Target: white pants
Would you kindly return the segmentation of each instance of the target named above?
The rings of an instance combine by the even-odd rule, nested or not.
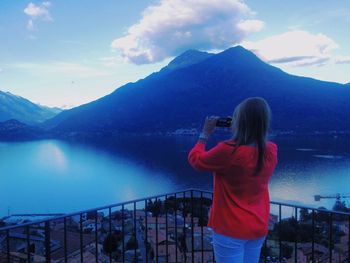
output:
[[[215,259],[217,263],[258,263],[259,261],[261,249],[265,239],[265,237],[260,238],[255,240],[246,240],[238,239],[226,236],[213,232],[213,248],[214,246]]]

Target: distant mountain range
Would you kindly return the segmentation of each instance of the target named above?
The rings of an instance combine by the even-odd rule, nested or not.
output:
[[[112,93],[95,101],[69,110],[51,109],[37,105],[23,98],[8,93],[0,92],[0,123],[0,139],[32,139],[48,137],[87,136],[91,137],[115,133],[156,134],[172,133],[179,134],[201,129],[205,116],[210,115],[228,116],[232,114],[235,106],[247,97],[260,96],[268,101],[272,110],[272,130],[276,132],[339,132],[350,132],[350,83],[342,84],[291,75],[262,61],[251,52],[241,47],[237,46],[216,54],[212,54],[195,50],[190,50],[177,57],[161,70],[135,83],[129,83],[117,89]]]
[[[58,133],[88,134],[117,132],[140,133],[156,133],[173,132],[180,129],[199,129],[206,115],[231,115],[235,106],[245,98],[253,96],[260,96],[265,98],[269,103],[273,112],[272,129],[276,131],[293,131],[298,132],[321,131],[350,131],[350,90],[349,85],[322,81],[310,78],[294,76],[287,73],[262,61],[251,52],[237,45],[218,54],[211,54],[194,50],[188,51],[176,58],[160,71],[134,83],[129,83],[117,89],[112,93],[98,100],[63,112],[44,123],[51,130]]]
[[[55,116],[63,110],[56,108],[51,108],[39,105],[19,96],[14,95],[9,92],[4,92],[0,91],[0,122],[14,119],[24,123],[34,125],[45,121]]]
[[[167,72],[190,66],[194,64],[196,64],[212,56],[213,56],[213,54],[196,50],[188,50],[177,57],[170,62],[166,67],[162,69],[162,73]]]
[[[23,140],[27,140],[40,139],[44,137],[48,133],[44,130],[38,127],[25,124],[16,120],[12,119],[13,120],[8,120],[4,122],[0,122],[0,140],[12,141]]]

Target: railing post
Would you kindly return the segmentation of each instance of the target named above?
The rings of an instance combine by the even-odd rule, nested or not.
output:
[[[28,263],[32,262],[31,261],[30,248],[30,230],[29,226],[26,226],[26,231],[27,247],[27,259]]]
[[[6,231],[6,235],[7,251],[7,261],[10,262],[10,231],[8,230]]]
[[[63,262],[68,263],[67,247],[67,219],[68,218],[64,217],[64,259],[65,261]]]
[[[80,257],[81,263],[83,263],[83,228],[82,215],[80,212]]]
[[[312,209],[312,262],[315,262],[314,245],[315,243],[315,211],[316,210]]]
[[[96,263],[98,263],[98,212],[96,209],[95,214],[95,223],[94,221],[95,225],[95,259]]]
[[[203,211],[204,206],[203,203],[203,193],[201,190],[200,195],[200,211],[201,233],[201,258],[202,258],[201,262],[203,263],[204,261],[204,242],[203,225],[204,220]]]
[[[329,215],[329,262],[332,263],[332,247],[333,231],[333,214],[332,211]]]
[[[122,206],[122,257],[123,263],[125,262],[125,242],[124,238],[125,234],[124,219],[124,203]]]
[[[169,261],[169,257],[168,242],[168,203],[167,205],[168,201],[167,195],[165,195],[165,199],[164,206],[165,210],[166,228],[165,226],[166,234],[166,263],[170,262]]]
[[[137,225],[136,218],[136,202],[134,202],[133,205],[133,220],[134,230],[134,234],[135,242],[137,245],[134,246],[134,254],[135,262],[138,262],[137,251],[138,241],[137,238],[137,228],[136,223]]]
[[[212,245],[212,250],[213,262],[215,262],[215,253],[213,243]],[[211,193],[211,200],[213,203],[213,193]]]
[[[109,235],[111,238],[112,230],[112,213],[111,208],[110,206],[108,210],[109,212],[109,221],[108,219],[109,227]],[[112,261],[112,253],[113,252],[109,251],[109,262],[111,263]]]
[[[175,212],[175,251],[176,249],[175,256],[175,261],[178,262],[178,240],[177,229],[178,231],[177,226],[177,195],[176,192],[174,197],[175,199],[174,203],[175,209],[174,208]]]
[[[50,263],[51,261],[51,257],[50,236],[50,221],[46,221],[45,224],[45,253],[46,263]]]
[[[264,263],[268,262],[267,261],[267,241],[268,237],[266,237],[264,241],[264,245],[263,250],[264,248],[264,255],[265,253],[264,258]]]
[[[156,211],[156,262],[158,263],[158,251],[159,253],[158,246],[158,211]],[[155,207],[158,208],[158,199],[156,196],[155,203],[156,204]]]
[[[282,259],[282,246],[281,235],[282,219],[282,208],[280,203],[279,205],[279,232],[278,230],[279,234],[279,259],[280,263]]]
[[[348,216],[348,262],[350,262],[350,216]]]
[[[186,228],[186,215],[185,217],[186,210],[185,212],[186,204],[186,192],[183,192],[183,212],[182,210],[184,224],[183,227],[183,240],[182,244],[184,247],[183,246],[184,252],[184,262],[187,262],[187,251]]]
[[[295,234],[296,232],[294,247],[294,251],[295,263],[297,263],[297,252],[298,236],[298,215],[297,213],[298,209],[299,208],[295,207],[295,214],[296,226],[296,230]]]
[[[192,259],[192,263],[194,263],[194,248],[195,250],[194,245],[194,216],[193,218],[194,210],[194,206],[193,201],[194,203],[193,194],[193,190],[191,190],[191,220],[191,248],[192,252],[191,255]]]
[[[148,263],[149,252],[148,249],[148,220],[147,203],[147,198],[145,201],[145,238],[146,254],[146,263]]]

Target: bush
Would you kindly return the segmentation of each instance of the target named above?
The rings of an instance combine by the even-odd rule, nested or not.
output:
[[[118,251],[117,250],[119,245],[117,236],[114,234],[108,234],[103,243],[103,249],[107,254]]]
[[[128,241],[126,245],[126,250],[128,250],[137,249],[138,247],[138,245],[135,235],[132,235]]]

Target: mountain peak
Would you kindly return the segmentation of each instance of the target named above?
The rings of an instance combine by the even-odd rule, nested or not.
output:
[[[0,91],[0,93],[4,94],[3,95],[11,97],[17,99],[25,99],[17,95],[10,93],[12,92],[6,91]]]
[[[239,45],[232,47],[225,50],[220,53],[218,54],[220,54],[231,57],[240,58],[240,59],[245,58],[243,59],[257,60],[262,61],[251,51],[250,51]]]
[[[212,56],[214,54],[193,49],[191,49],[184,52],[175,58],[168,64],[166,68],[169,70],[172,70],[181,68],[196,64]]]
[[[259,96],[265,98],[269,103],[274,115],[272,129],[295,132],[300,131],[350,131],[350,116],[347,112],[350,95],[350,90],[342,89],[343,85],[290,75],[277,68],[265,63],[252,52],[240,46],[236,46],[214,55],[194,50],[187,51],[176,58],[163,70],[169,74],[154,73],[148,77],[135,83],[126,85],[100,100],[63,112],[47,123],[48,127],[59,134],[108,134],[128,133],[167,134],[174,134],[196,130],[204,117],[213,114],[225,116],[231,113],[233,108],[246,98]],[[299,114],[304,111],[309,114]],[[136,122],[129,121],[137,118]],[[178,70],[172,68],[182,67]]]
[[[4,121],[12,119],[15,119],[21,122],[28,124],[34,124],[42,122],[48,119],[53,117],[62,111],[61,110],[53,109],[46,107],[41,106],[30,101],[22,97],[11,93],[7,91],[0,91],[0,102],[1,106],[0,113],[0,121]]]
[[[241,45],[237,45],[232,47],[231,47],[225,50],[225,51],[229,51],[229,50],[233,51],[237,51],[250,53],[250,51],[246,49],[242,46]]]
[[[227,49],[217,54],[204,62],[209,65],[213,65],[232,69],[249,70],[265,70],[267,69],[281,71],[281,70],[268,64],[263,61],[251,51],[250,51],[239,45],[232,47]]]

